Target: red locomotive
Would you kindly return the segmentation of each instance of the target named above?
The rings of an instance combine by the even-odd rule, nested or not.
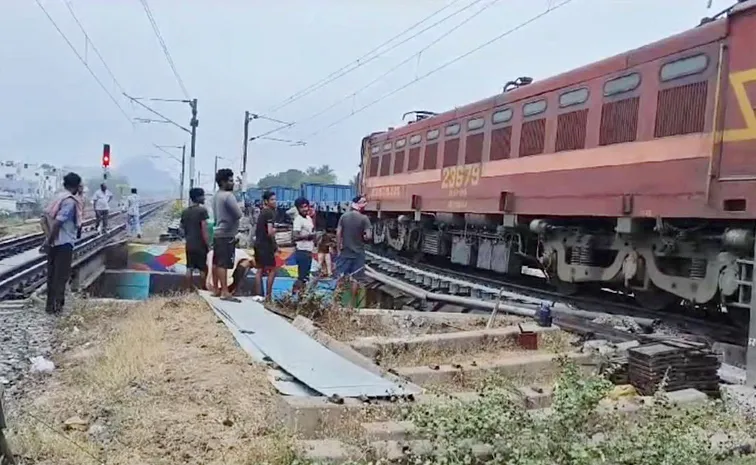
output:
[[[501,94],[440,114],[421,114],[414,123],[363,138],[361,186],[369,201],[368,210],[376,215],[374,241],[398,250],[444,256],[457,264],[513,275],[520,275],[523,265],[538,266],[552,282],[568,292],[593,283],[631,293],[643,305],[658,309],[681,299],[700,304],[725,303],[744,308],[750,300],[750,275],[753,265],[756,206],[756,0],[740,1],[721,18],[704,21],[697,28],[537,83],[526,77],[510,82]]]

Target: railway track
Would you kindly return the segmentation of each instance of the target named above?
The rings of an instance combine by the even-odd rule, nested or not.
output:
[[[659,334],[647,335],[618,330],[614,326],[612,317],[623,318],[628,322],[640,323],[637,329],[662,329],[660,333],[708,342],[723,342],[744,346],[747,336],[744,327],[728,322],[713,321],[704,315],[684,314],[684,306],[671,312],[650,310],[628,302],[629,298],[620,294],[604,292],[586,296],[569,296],[531,284],[498,280],[482,272],[461,271],[408,259],[394,254],[389,255],[374,248],[367,254],[368,274],[380,281],[382,274],[394,281],[386,284],[400,286],[404,284],[433,293],[431,297],[442,299],[452,304],[456,301],[462,306],[490,312],[499,301],[503,312],[523,309],[524,313],[532,313],[543,304],[554,304],[553,310],[555,318],[563,327],[581,332],[592,332],[615,340],[644,339],[659,339]],[[409,292],[417,292],[410,287]]]
[[[40,247],[44,238],[44,234],[41,232],[8,238],[0,241],[0,260],[8,258],[34,248]],[[82,234],[92,232],[96,223],[96,217],[89,217],[82,223]],[[122,212],[111,212],[108,218],[112,219],[122,215]],[[142,205],[142,208],[149,208],[156,203]]]
[[[16,300],[28,298],[34,291],[44,284],[46,279],[47,267],[46,255],[38,253],[22,263],[5,269],[0,269],[0,301]],[[106,234],[91,234],[79,240],[74,247],[72,267],[74,268],[89,259],[114,239],[125,233],[126,227],[125,222],[112,227]],[[143,220],[164,207],[167,202],[156,202],[145,207],[140,216]],[[37,246],[41,245],[42,232],[38,238]]]

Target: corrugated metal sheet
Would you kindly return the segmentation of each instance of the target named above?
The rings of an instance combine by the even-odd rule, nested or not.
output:
[[[318,393],[328,396],[373,398],[414,394],[403,387],[372,373],[337,355],[280,317],[268,311],[259,303],[249,298],[242,298],[242,303],[226,302],[203,292],[202,296],[215,308],[235,324],[241,333],[248,337],[256,347],[284,371]]]
[[[222,309],[217,307],[210,302],[210,293],[205,291],[201,291],[201,295],[208,301],[218,317],[229,329],[239,345],[246,352],[256,361],[264,364],[266,356],[247,334],[242,331],[230,315]],[[302,397],[308,397],[317,396],[317,393],[279,369],[271,369],[267,371],[267,376],[272,385],[283,395]]]

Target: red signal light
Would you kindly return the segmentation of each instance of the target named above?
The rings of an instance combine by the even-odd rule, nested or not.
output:
[[[109,144],[105,144],[103,145],[102,166],[106,168],[109,167],[110,163],[110,146]]]

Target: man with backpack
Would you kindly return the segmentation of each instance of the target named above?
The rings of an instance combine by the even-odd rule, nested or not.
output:
[[[83,203],[80,195],[82,182],[81,177],[77,174],[72,172],[63,177],[64,189],[48,207],[45,211],[42,218],[42,227],[46,237],[40,251],[47,254],[47,287],[46,310],[49,314],[58,314],[64,306],[66,286],[70,278],[73,250],[82,221]]]

